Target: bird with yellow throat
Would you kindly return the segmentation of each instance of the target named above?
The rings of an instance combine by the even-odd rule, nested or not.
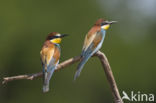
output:
[[[46,41],[45,41],[43,46],[40,52],[41,59],[42,63],[43,71],[43,92],[48,92],[49,90],[49,83],[52,76],[55,70],[56,69],[59,62],[61,52],[60,54],[60,45],[59,45],[61,42],[62,38],[66,36],[66,34],[62,34],[55,32],[51,32],[53,33],[50,33],[46,39]]]
[[[85,38],[84,43],[82,50],[81,56],[81,60],[77,68],[74,78],[75,81],[76,79],[80,74],[80,73],[83,68],[85,64],[92,55],[94,55],[94,53],[95,53],[100,49],[102,45],[106,34],[106,30],[108,30],[111,24],[115,23],[117,21],[108,21],[101,18],[100,19],[99,18],[91,29],[90,29]]]

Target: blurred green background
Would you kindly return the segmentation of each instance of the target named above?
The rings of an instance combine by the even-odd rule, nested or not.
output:
[[[119,88],[121,96],[123,89],[126,93],[130,94],[131,91],[145,93],[152,93],[156,95],[156,21],[156,0],[74,0],[9,0],[0,0],[0,83],[3,77],[8,76],[12,76],[22,74],[27,74],[42,71],[40,56],[39,52],[48,33],[53,32],[57,32],[70,34],[71,35],[63,40],[61,46],[62,52],[60,62],[72,57],[80,55],[85,35],[98,18],[104,18],[108,20],[115,20],[119,22],[111,26],[107,33],[103,46],[101,49],[106,55],[109,61]],[[43,94],[42,91],[42,79],[40,78],[32,81],[28,80],[13,81],[5,85],[0,85],[0,103],[74,103],[112,103],[113,99],[110,88],[103,70],[102,66],[97,58],[91,58],[85,66],[80,76],[75,83],[73,79],[77,63],[68,67],[67,68],[55,73],[52,79],[51,78],[50,92]],[[128,103],[130,101],[124,101]]]

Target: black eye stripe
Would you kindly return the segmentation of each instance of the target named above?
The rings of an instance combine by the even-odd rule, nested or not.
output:
[[[59,38],[61,37],[59,36],[54,36],[50,37],[50,39]]]
[[[60,38],[60,36],[54,36],[54,38]]]
[[[100,24],[102,25],[101,26],[109,24],[110,23],[105,22]]]

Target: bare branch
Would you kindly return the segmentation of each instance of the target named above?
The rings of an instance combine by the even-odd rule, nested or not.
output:
[[[21,75],[9,77],[4,77],[2,83],[2,84],[6,84],[8,82],[16,80],[20,80],[24,79],[29,80],[33,80],[39,77],[42,77],[43,75],[43,73],[41,72],[37,72],[39,73],[29,74]],[[63,69],[63,68],[75,63],[76,62],[80,60],[80,56],[76,56],[78,57],[71,58],[65,61],[58,65],[56,70],[54,71],[57,71],[61,69]]]
[[[114,98],[115,103],[123,103],[123,102],[119,93],[118,88],[115,81],[112,71],[106,56],[105,55],[105,54],[99,51],[93,55],[96,56],[100,59],[100,60],[106,75],[108,81],[111,88],[112,93]],[[21,79],[34,80],[35,78],[42,77],[43,75],[43,73],[41,72],[37,72],[39,73],[29,74],[22,75],[9,77],[4,77],[3,80],[2,84],[6,84],[8,82],[16,80],[23,80]],[[79,61],[80,61],[81,57],[80,56],[76,56],[78,57],[71,58],[65,61],[58,65],[56,70],[54,71],[57,71],[66,67]]]
[[[98,57],[101,62],[102,65],[106,75],[108,81],[112,91],[112,95],[113,93],[115,103],[123,103],[123,102],[119,93],[119,91],[116,83],[114,77],[109,63],[106,56],[105,55],[105,54],[99,51],[94,55]]]

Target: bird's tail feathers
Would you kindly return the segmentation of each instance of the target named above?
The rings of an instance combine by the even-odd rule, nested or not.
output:
[[[84,66],[88,60],[91,56],[91,54],[89,54],[87,55],[83,57],[82,57],[81,61],[78,66],[75,74],[74,79],[74,80],[78,79],[76,78],[79,77],[82,70]]]
[[[44,73],[43,78],[43,92],[48,92],[49,90],[49,82],[55,70],[55,67],[52,67],[50,65],[46,71],[43,71],[43,75]],[[44,68],[43,70],[45,70]],[[49,69],[50,68],[52,69]]]
[[[50,81],[49,76],[49,72],[45,72],[44,74],[43,81],[43,92],[45,93],[49,91],[49,79]]]
[[[43,93],[45,93],[49,91],[49,83],[47,84],[43,84]]]
[[[43,91],[44,93],[49,91],[49,82],[52,75],[51,72],[44,71],[46,72],[42,73],[44,74],[43,79]]]

